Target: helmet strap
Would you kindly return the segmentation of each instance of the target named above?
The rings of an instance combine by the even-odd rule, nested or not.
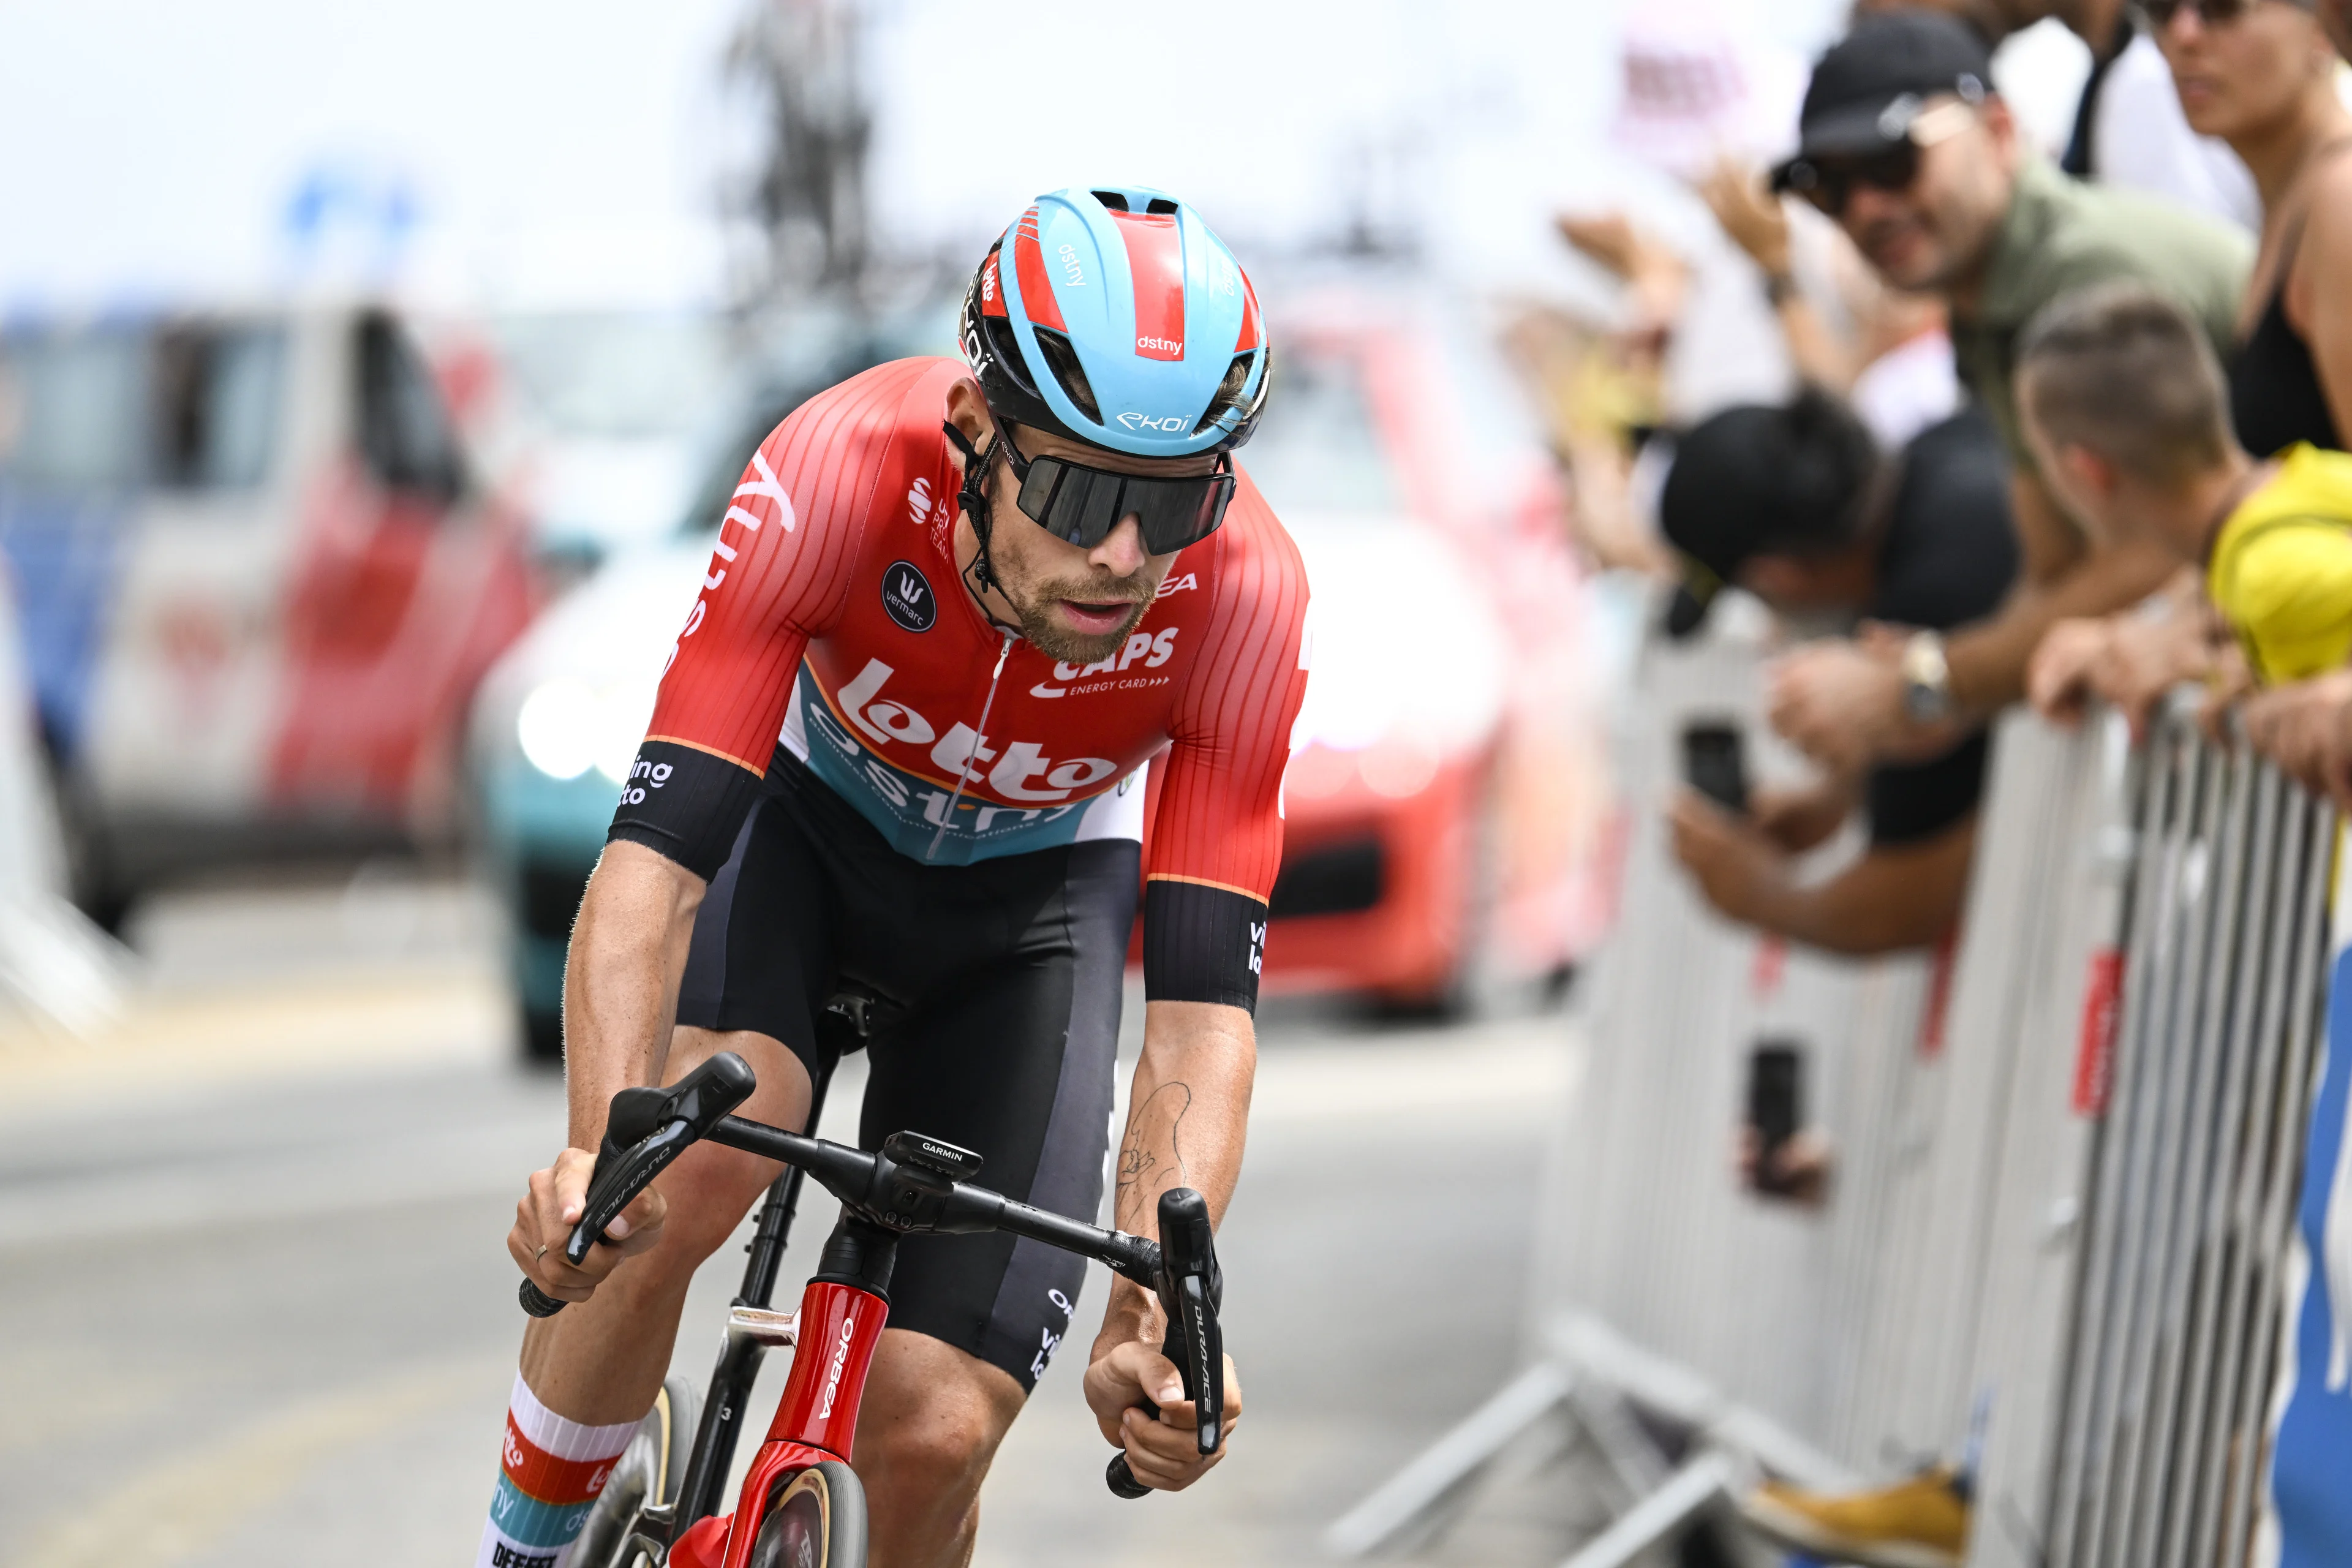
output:
[[[977,545],[975,559],[966,573],[978,594],[984,595],[992,590],[1002,593],[1002,584],[993,568],[991,554],[992,515],[985,487],[999,437],[992,431],[987,447],[977,449],[953,421],[943,421],[944,435],[964,458],[959,501],[972,527]]]

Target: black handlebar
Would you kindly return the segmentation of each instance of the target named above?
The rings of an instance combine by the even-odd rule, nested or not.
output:
[[[757,1086],[751,1068],[737,1054],[722,1051],[669,1089],[629,1089],[615,1094],[584,1206],[563,1250],[576,1267],[604,1237],[604,1230],[688,1146],[705,1140],[772,1159],[809,1173],[850,1210],[893,1234],[1007,1232],[1103,1262],[1126,1279],[1156,1290],[1168,1323],[1162,1352],[1178,1367],[1186,1397],[1195,1405],[1198,1452],[1209,1456],[1221,1445],[1223,1417],[1222,1279],[1206,1200],[1192,1188],[1171,1188],[1159,1197],[1159,1242],[1078,1222],[969,1184],[982,1165],[979,1155],[914,1133],[895,1133],[878,1152],[867,1152],[730,1115]],[[1111,1459],[1105,1478],[1114,1494],[1131,1499],[1148,1495],[1122,1452]],[[565,1306],[526,1277],[518,1290],[521,1307],[533,1317],[551,1317]]]
[[[603,1237],[603,1229],[677,1155],[698,1140],[734,1147],[804,1170],[850,1209],[895,1234],[1007,1232],[1101,1261],[1124,1277],[1156,1289],[1161,1271],[1161,1249],[1156,1242],[1082,1223],[961,1181],[981,1169],[981,1156],[917,1134],[895,1133],[878,1152],[868,1152],[728,1114],[757,1087],[751,1069],[737,1054],[717,1054],[669,1089],[630,1089],[616,1093],[583,1213],[563,1250],[575,1266]],[[562,1307],[525,1279],[525,1310],[542,1317]]]
[[[1215,1256],[1213,1228],[1205,1199],[1193,1189],[1179,1187],[1163,1192],[1159,1202],[1160,1266],[1152,1283],[1168,1321],[1161,1352],[1177,1366],[1186,1397],[1195,1405],[1197,1450],[1202,1457],[1215,1452],[1222,1440],[1223,1398],[1223,1352],[1219,1311],[1222,1302],[1222,1272]],[[1124,1451],[1110,1459],[1105,1478],[1110,1491],[1123,1499],[1139,1500],[1150,1490],[1136,1479]],[[1147,1400],[1142,1406],[1156,1420],[1160,1409]]]

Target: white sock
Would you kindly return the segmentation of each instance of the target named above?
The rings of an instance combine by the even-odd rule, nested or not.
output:
[[[638,1426],[636,1420],[604,1426],[588,1426],[557,1415],[542,1405],[518,1373],[513,1386],[502,1450],[501,1472],[478,1554],[477,1568],[564,1568],[595,1500]]]

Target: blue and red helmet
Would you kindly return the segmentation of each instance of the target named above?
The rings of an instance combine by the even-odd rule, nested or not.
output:
[[[1270,379],[1270,351],[1251,283],[1230,251],[1192,208],[1148,187],[1073,187],[1039,197],[988,251],[968,291],[961,320],[961,352],[998,416],[1137,457],[1179,457],[1230,449],[1247,441],[1262,409]]]

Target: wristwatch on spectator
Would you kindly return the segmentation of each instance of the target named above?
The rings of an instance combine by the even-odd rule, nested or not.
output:
[[[1906,717],[1918,723],[1936,723],[1951,718],[1955,710],[1949,685],[1949,668],[1942,634],[1925,630],[1914,633],[1904,645],[1899,663]]]

